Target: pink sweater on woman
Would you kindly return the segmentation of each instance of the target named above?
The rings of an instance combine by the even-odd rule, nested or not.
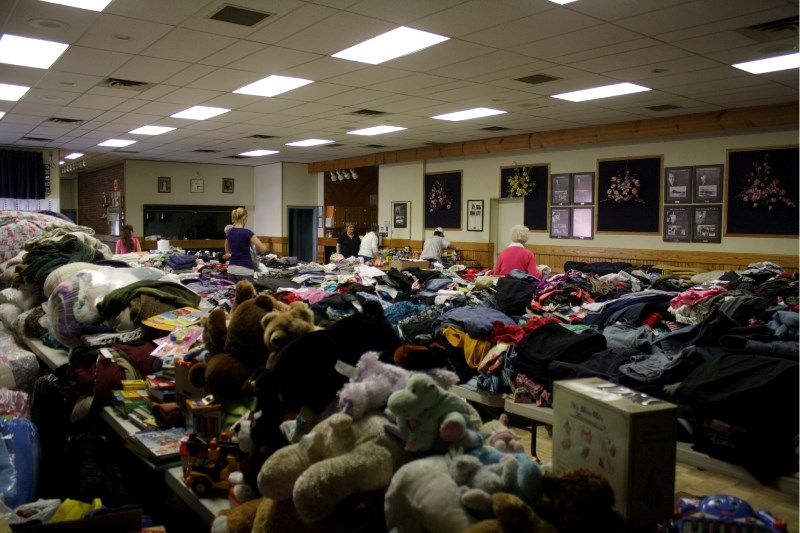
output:
[[[498,255],[497,262],[491,274],[506,276],[513,270],[517,269],[541,279],[541,274],[537,267],[535,255],[529,250],[519,243],[512,243]]]

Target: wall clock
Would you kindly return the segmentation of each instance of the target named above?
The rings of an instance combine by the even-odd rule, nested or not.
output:
[[[204,192],[204,180],[195,178],[190,180],[190,192],[195,193],[200,193]]]

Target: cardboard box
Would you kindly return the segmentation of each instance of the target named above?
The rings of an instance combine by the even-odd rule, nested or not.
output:
[[[411,268],[429,269],[429,262],[424,260],[406,260],[394,259],[389,261],[389,267],[394,268],[401,271]]]
[[[578,467],[585,467],[603,475],[612,486],[616,499],[616,509],[625,515],[633,525],[657,524],[672,516],[674,500],[676,444],[676,405],[597,378],[584,378],[554,382],[553,412],[554,418],[552,441],[553,469],[557,473]]]
[[[193,399],[202,398],[205,394],[202,387],[195,387],[189,380],[189,372],[190,366],[184,365],[176,365],[175,370],[175,401],[183,406],[187,399]]]

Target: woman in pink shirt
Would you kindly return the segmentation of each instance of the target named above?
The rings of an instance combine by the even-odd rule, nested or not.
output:
[[[129,223],[122,226],[122,234],[120,239],[116,243],[115,250],[115,254],[125,254],[135,252],[141,252],[141,248],[139,240],[133,236],[133,227]]]
[[[512,270],[520,270],[541,279],[541,274],[537,267],[536,259],[534,254],[524,246],[528,239],[529,230],[526,226],[520,225],[516,225],[511,228],[511,244],[498,255],[496,264],[490,273],[495,275],[508,276]]]

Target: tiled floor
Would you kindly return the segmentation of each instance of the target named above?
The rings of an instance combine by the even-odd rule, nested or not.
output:
[[[743,481],[735,478],[698,469],[694,467],[677,463],[676,468],[675,491],[698,496],[705,496],[718,493],[733,495],[744,499],[756,510],[765,509],[786,522],[790,533],[800,533],[800,505],[798,496],[784,493],[771,486],[766,486],[756,483]],[[552,445],[550,437],[544,426],[539,426],[537,433],[537,455],[544,463],[552,458]],[[525,429],[515,427],[514,431],[520,435],[525,443],[526,450],[530,451],[530,432]]]

